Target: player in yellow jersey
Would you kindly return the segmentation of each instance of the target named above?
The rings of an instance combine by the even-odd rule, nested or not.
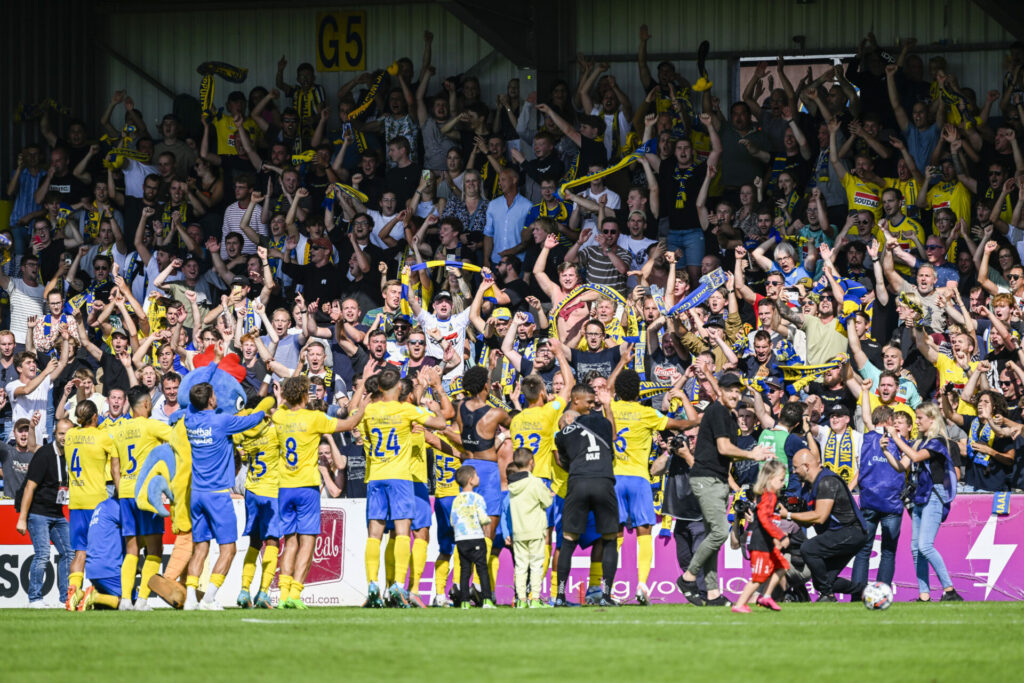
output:
[[[280,448],[277,431],[269,417],[258,425],[233,437],[237,448],[248,465],[245,494],[246,516],[245,534],[249,536],[249,546],[244,559],[242,574],[242,587],[236,602],[242,608],[271,608],[268,591],[277,567],[281,529],[278,498],[280,476],[279,472]],[[275,399],[255,397],[248,402],[246,409],[241,415],[259,410],[269,414]],[[255,576],[256,563],[262,549],[263,556],[260,588],[254,600],[250,598],[250,587]]]
[[[415,510],[415,496],[411,472],[414,440],[411,429],[413,423],[436,429],[443,429],[446,425],[445,419],[415,406],[398,401],[402,389],[399,370],[387,366],[376,376],[379,399],[366,407],[360,426],[367,455],[367,506],[368,536],[365,555],[368,590],[367,607],[382,606],[378,584],[381,540],[387,523],[393,521],[395,529],[395,582],[389,589],[392,598],[401,605],[407,605],[408,598],[403,585],[410,558],[410,532]]]
[[[625,526],[635,529],[637,536],[637,557],[638,583],[635,597],[641,605],[649,604],[649,589],[647,585],[653,553],[651,527],[657,522],[650,476],[650,457],[654,432],[670,429],[683,430],[695,426],[697,422],[669,418],[653,408],[639,404],[640,379],[636,370],[622,369],[614,380],[615,391],[618,399],[611,404],[615,427],[614,454],[615,489],[619,505],[619,542],[621,546]]]
[[[454,531],[450,522],[452,505],[460,490],[455,478],[455,473],[461,465],[463,454],[452,442],[450,435],[456,433],[456,428],[450,424],[444,432],[433,433],[425,430],[424,437],[428,446],[428,457],[433,468],[435,485],[434,500],[434,513],[437,525],[436,532],[438,548],[438,555],[434,564],[435,593],[430,605],[434,607],[446,607],[451,605],[444,594],[451,569],[451,560],[455,548]]]
[[[419,607],[425,607],[419,595],[419,583],[426,563],[432,514],[429,490],[428,454],[425,432],[421,425],[414,425],[412,436],[414,446],[411,471],[415,501],[415,512],[411,525],[413,537],[411,555],[409,591],[409,604]],[[420,404],[447,420],[453,418],[455,413],[449,398],[443,389],[440,374],[432,368],[423,368],[417,375],[415,384],[407,378],[400,380],[403,386],[399,400],[415,405]],[[423,393],[428,387],[433,390],[433,394],[441,399],[439,404]],[[396,577],[399,582],[403,582],[405,577]]]
[[[153,448],[171,440],[173,431],[169,425],[150,418],[152,400],[144,386],[136,386],[129,391],[128,400],[131,412],[131,418],[119,420],[109,431],[117,449],[120,472],[118,491],[121,520],[121,534],[125,541],[125,553],[121,569],[121,600],[129,606],[139,559],[140,548],[145,548],[145,557],[138,596],[134,608],[139,611],[149,611],[151,607],[148,601],[150,593],[149,580],[159,572],[162,560],[164,521],[159,515],[139,509],[136,499],[137,475],[141,464]]]
[[[569,364],[565,361],[560,343],[553,341],[551,350],[559,360],[559,373],[562,378],[561,391],[552,399],[548,396],[543,379],[538,375],[529,375],[521,380],[521,390],[528,407],[511,419],[510,432],[515,448],[529,448],[534,456],[534,475],[542,479],[553,493],[558,493],[552,485],[557,465],[554,456],[554,435],[557,430],[558,419],[565,410],[574,382]],[[554,554],[557,563],[557,550],[553,554],[551,549],[552,533],[555,526],[556,507],[554,501],[548,509],[548,536],[545,547],[545,568]],[[541,585],[533,585],[534,590],[539,591]]]
[[[280,392],[284,405],[275,411],[272,421],[277,431],[279,447],[282,457],[279,467],[280,477],[278,493],[281,533],[285,539],[285,548],[280,557],[280,580],[281,593],[278,608],[307,609],[301,598],[303,584],[311,564],[315,540],[321,530],[320,497],[319,489],[321,480],[318,468],[320,435],[346,431],[355,428],[363,414],[362,405],[345,419],[331,418],[324,413],[305,409],[309,394],[309,379],[305,375],[286,379]]]
[[[105,472],[109,463],[113,481],[117,482],[120,475],[118,456],[114,442],[107,431],[98,428],[98,411],[93,401],[85,400],[76,406],[76,417],[80,426],[69,430],[65,440],[65,450],[70,474],[69,499],[70,544],[74,554],[70,568],[68,593],[66,606],[68,610],[76,609],[83,596],[82,585],[86,557],[88,529],[94,508],[108,498]]]

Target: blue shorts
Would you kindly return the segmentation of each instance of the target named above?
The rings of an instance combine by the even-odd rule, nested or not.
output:
[[[702,229],[690,229],[680,230],[672,229],[667,236],[667,245],[670,250],[683,250],[682,264],[688,266],[699,266],[705,254],[705,236]]]
[[[657,520],[654,510],[653,492],[649,481],[642,477],[626,475],[616,475],[615,488],[619,510],[619,523],[630,528],[655,524]]]
[[[87,551],[87,535],[94,509],[71,509],[69,512],[69,526],[71,549],[74,551]]]
[[[432,514],[428,484],[419,482],[413,482],[413,488],[415,499],[414,505],[415,509],[411,527],[414,530],[428,528],[431,526]]]
[[[499,555],[502,549],[506,546],[505,541],[505,537],[502,530],[502,526],[499,521],[493,541],[492,546],[492,555]],[[510,496],[509,491],[501,491],[502,507],[503,509],[507,503]],[[509,525],[511,525],[511,518],[509,520]],[[509,518],[511,517],[511,512],[509,512]]]
[[[415,515],[415,498],[413,482],[408,480],[390,479],[367,481],[367,519],[379,521],[412,520]]]
[[[164,531],[164,519],[157,514],[141,510],[135,499],[120,499],[121,531],[122,537],[162,535]]]
[[[237,521],[233,506],[230,492],[224,491],[202,492],[193,491],[190,506],[190,514],[193,527],[193,542],[207,542],[215,538],[218,544],[229,544],[237,541]]]
[[[89,577],[89,580],[96,590],[103,594],[121,597],[121,578],[119,576],[104,578],[95,578]]]
[[[245,495],[246,521],[244,533],[250,538],[250,546],[258,547],[264,540],[281,538],[281,524],[278,498],[258,495],[246,490]]]
[[[455,547],[454,532],[450,522],[452,507],[455,497],[451,496],[452,497],[434,498],[434,508],[436,520],[436,534],[439,553],[446,555],[452,555]]]
[[[501,514],[502,498],[500,475],[497,462],[475,459],[467,459],[462,462],[463,466],[469,465],[474,467],[481,483],[475,490],[485,499],[487,515],[498,518]]]
[[[321,529],[321,516],[320,493],[317,487],[301,487],[291,488],[281,487],[278,492],[279,524],[279,535],[300,534],[318,536]]]
[[[563,539],[562,520],[563,511],[565,500],[560,496],[554,494],[551,508],[555,535],[556,548],[561,548]],[[590,547],[593,543],[601,538],[601,535],[597,532],[595,519],[593,514],[589,512],[585,531],[577,540],[577,546],[585,548]]]

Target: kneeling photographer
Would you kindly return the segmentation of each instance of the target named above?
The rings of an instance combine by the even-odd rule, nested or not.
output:
[[[794,512],[787,510],[783,517],[804,526],[814,526],[817,535],[802,544],[801,553],[818,594],[817,602],[836,602],[835,592],[851,594],[860,593],[865,586],[837,576],[863,546],[867,538],[864,520],[851,492],[841,478],[832,472],[823,468],[818,454],[809,449],[803,449],[793,457],[793,470],[804,483],[800,496],[807,506],[807,511]]]

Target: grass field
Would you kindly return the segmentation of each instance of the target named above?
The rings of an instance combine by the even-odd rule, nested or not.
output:
[[[1019,603],[966,603],[953,605],[898,603],[886,612],[870,612],[855,604],[787,605],[777,614],[760,609],[749,615],[733,615],[728,609],[670,606],[536,610],[364,610],[356,608],[314,608],[304,612],[236,610],[214,613],[158,611],[147,613],[4,610],[2,619],[5,642],[1,680],[119,680],[146,675],[146,667],[154,667],[156,677],[141,680],[432,680],[465,681],[496,680],[726,680],[989,681],[1019,680],[1024,659],[1020,638],[1024,624],[1024,611]]]

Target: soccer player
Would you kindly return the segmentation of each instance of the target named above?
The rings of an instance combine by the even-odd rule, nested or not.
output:
[[[428,456],[433,467],[435,487],[434,496],[434,514],[437,521],[437,533],[438,555],[434,564],[435,593],[431,603],[432,607],[445,607],[450,605],[445,595],[445,590],[451,570],[451,560],[455,548],[454,531],[450,523],[452,504],[460,489],[455,479],[455,474],[461,463],[463,452],[453,445],[452,440],[443,432],[435,433],[424,430],[424,437],[428,445]],[[449,424],[445,432],[456,428]]]
[[[380,593],[377,583],[380,561],[380,546],[387,521],[394,522],[396,539],[395,552],[395,582],[389,589],[392,598],[402,605],[408,604],[405,591],[398,581],[403,582],[409,565],[411,523],[415,513],[415,496],[411,472],[413,444],[411,426],[415,423],[434,429],[443,429],[446,425],[445,419],[415,406],[397,401],[401,391],[399,370],[388,366],[379,373],[377,383],[380,399],[368,405],[360,425],[367,454],[367,504],[368,536],[365,555],[365,562],[368,585],[368,596],[365,606],[372,607],[380,605]]]
[[[602,572],[602,596],[598,604],[602,606],[617,606],[610,596],[618,561],[618,551],[615,539],[618,532],[618,503],[615,487],[613,440],[615,432],[615,423],[593,410],[596,396],[592,388],[582,383],[573,387],[571,407],[560,419],[560,432],[555,436],[556,456],[560,464],[568,473],[568,486],[563,518],[563,545],[559,555],[556,607],[564,607],[572,605],[566,599],[566,587],[577,538],[586,531],[588,513],[593,513],[597,530],[603,539]],[[610,396],[606,390],[601,392],[601,400],[607,415],[613,415]]]
[[[267,590],[277,569],[281,529],[279,509],[280,447],[277,430],[270,419],[265,419],[254,427],[234,436],[234,442],[243,455],[243,461],[248,462],[245,496],[246,516],[245,532],[249,537],[249,547],[245,555],[242,573],[242,587],[237,600],[238,607],[271,608]],[[249,589],[255,576],[256,562],[262,548],[263,554],[260,588],[255,599],[251,600]],[[274,399],[250,399],[246,410],[242,414],[272,406]]]
[[[534,475],[542,479],[551,491],[556,492],[552,485],[554,474],[554,435],[557,430],[558,420],[568,403],[568,398],[574,383],[569,364],[562,357],[560,344],[556,341],[553,345],[553,350],[559,359],[559,370],[564,382],[560,393],[552,399],[548,396],[543,378],[535,373],[521,380],[521,390],[528,407],[511,419],[510,432],[515,448],[529,448],[534,456]],[[555,524],[556,505],[552,503],[548,510],[548,536],[545,545],[545,571],[551,559],[551,534]],[[539,592],[540,585],[534,588]]]
[[[85,565],[85,575],[91,583],[78,607],[80,611],[94,609],[98,606],[113,609],[118,609],[127,602],[122,598],[122,568],[125,552],[125,538],[122,534],[121,522],[123,518],[118,499],[112,496],[97,505],[90,519],[87,535],[87,557]],[[131,578],[134,583],[134,575]]]
[[[647,585],[653,554],[651,527],[657,522],[650,476],[650,457],[654,432],[668,429],[683,430],[698,425],[696,421],[671,419],[652,408],[639,404],[640,378],[636,370],[622,369],[614,380],[615,391],[618,399],[611,404],[617,430],[614,440],[615,462],[614,466],[616,495],[618,500],[620,530],[617,543],[620,549],[626,524],[636,530],[638,582],[635,598],[642,605],[649,604],[650,591]]]
[[[117,482],[120,475],[118,456],[114,442],[107,431],[98,428],[98,411],[93,401],[85,400],[76,406],[76,417],[80,426],[69,430],[65,439],[65,447],[70,475],[70,495],[69,514],[71,547],[75,554],[71,564],[66,609],[75,611],[84,596],[82,587],[88,542],[88,530],[93,510],[108,497],[105,472],[109,464],[113,481]]]
[[[300,596],[311,564],[315,541],[321,529],[319,454],[320,436],[354,429],[362,417],[364,408],[358,400],[359,407],[345,418],[330,418],[324,413],[305,409],[309,393],[309,379],[305,375],[286,379],[281,389],[282,407],[275,411],[272,421],[277,431],[279,448],[283,456],[279,466],[280,477],[278,499],[282,535],[285,539],[285,548],[280,557],[280,589],[279,608],[307,609]]]
[[[432,513],[429,490],[429,478],[426,436],[422,426],[416,425],[413,430],[414,443],[411,473],[415,498],[415,512],[411,525],[413,535],[409,589],[410,604],[419,607],[425,607],[419,595],[419,585],[426,562]],[[431,368],[425,368],[418,373],[417,380],[420,390],[416,391],[412,382],[407,377],[401,380],[403,387],[400,399],[413,405],[424,404],[427,409],[447,420],[454,417],[455,412],[448,397],[441,384],[440,374]],[[423,394],[423,389],[430,387],[440,400],[439,404]],[[404,577],[398,577],[399,581],[404,581]]]
[[[467,370],[463,378],[463,388],[469,397],[459,405],[457,416],[462,445],[468,457],[463,460],[463,465],[472,465],[481,480],[477,492],[484,497],[491,522],[485,529],[486,554],[490,558],[494,536],[497,530],[503,499],[497,451],[495,443],[499,427],[509,427],[511,422],[509,415],[502,409],[488,404],[489,386],[487,369],[481,366],[475,366]],[[496,575],[497,563],[489,570]]]
[[[204,382],[193,386],[189,392],[190,410],[184,415],[184,426],[192,451],[192,488],[190,506],[194,546],[186,581],[186,610],[223,610],[216,600],[217,591],[225,579],[236,551],[237,525],[230,490],[234,484],[234,451],[231,436],[256,426],[266,417],[261,411],[245,416],[216,412],[217,397],[211,384]],[[210,583],[201,602],[196,599],[196,588],[209,551],[210,541],[214,537],[219,544],[219,555],[210,575]]]
[[[139,559],[139,551],[143,546],[146,551],[138,597],[134,609],[149,612],[149,579],[159,573],[163,551],[162,536],[164,528],[163,518],[156,514],[140,510],[136,500],[137,473],[140,465],[153,448],[171,440],[172,429],[169,425],[150,418],[152,400],[146,388],[138,385],[129,391],[128,399],[132,417],[117,422],[109,431],[117,449],[118,459],[121,465],[118,492],[121,517],[120,528],[125,541],[124,560],[121,569],[121,597],[129,606]]]

